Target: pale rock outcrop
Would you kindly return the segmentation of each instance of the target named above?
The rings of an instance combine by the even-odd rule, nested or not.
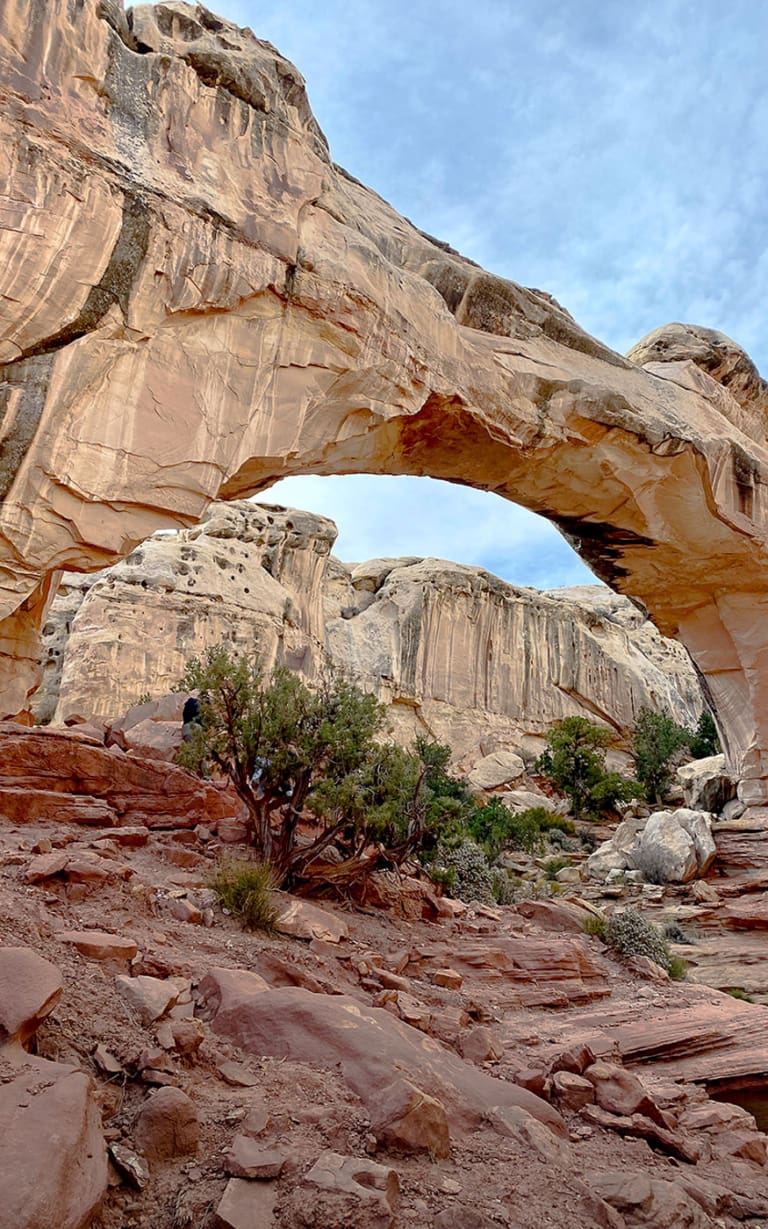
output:
[[[674,810],[656,811],[646,818],[628,818],[618,826],[613,836],[590,855],[586,863],[587,874],[602,880],[616,871],[639,870],[646,881],[653,883],[682,883],[707,873],[714,860],[717,852],[712,832],[713,817],[710,813],[683,808]]]
[[[694,726],[702,703],[700,685],[684,648],[665,639],[629,601],[595,585],[549,595],[510,585],[481,570],[435,560],[377,560],[345,566],[329,554],[337,529],[325,518],[275,505],[215,504],[204,522],[193,530],[151,538],[125,561],[93,579],[74,612],[71,586],[66,582],[62,607],[56,597],[49,612],[50,660],[59,661],[57,719],[76,713],[107,719],[149,690],[156,694],[178,682],[188,656],[224,639],[235,647],[260,654],[266,665],[283,661],[310,678],[324,661],[387,701],[394,730],[405,742],[426,731],[451,745],[476,788],[494,788],[519,778],[526,766],[512,748],[540,738],[552,722],[567,714],[596,717],[625,739],[643,705],[671,712],[680,723]],[[153,707],[138,706],[110,727],[110,739],[143,755],[170,757],[179,743],[182,696],[166,696]],[[42,712],[56,704],[48,689],[58,684],[53,671],[39,695]],[[62,619],[71,629],[66,641],[61,634]]]
[[[725,757],[721,753],[680,766],[677,770],[677,776],[682,786],[686,808],[715,812],[721,812],[728,802],[735,799],[736,791],[736,783],[725,768]]]
[[[61,657],[60,700],[56,716],[60,721],[72,712],[85,712],[90,717],[113,718],[150,689],[155,696],[171,690],[181,677],[187,658],[221,642],[251,653],[257,650],[267,668],[280,661],[312,678],[325,657],[323,586],[325,565],[337,531],[331,520],[298,511],[245,503],[215,504],[202,524],[186,531],[155,537],[133,551],[122,564],[103,573],[84,590],[82,605],[73,613],[73,590],[68,574],[63,609],[71,630]],[[51,655],[60,650],[58,597],[46,623],[52,630]]]
[[[2,457],[0,461],[0,715],[22,710],[40,675],[38,630],[59,569],[88,571],[116,562],[157,528],[178,528],[198,520],[211,500],[255,493],[288,473],[422,473],[497,492],[553,519],[602,578],[643,602],[664,633],[678,636],[691,651],[712,693],[729,762],[751,804],[768,797],[768,710],[764,637],[768,469],[763,386],[739,348],[715,332],[671,326],[623,359],[583,332],[550,296],[492,276],[419,231],[332,162],[299,73],[270,46],[194,4],[141,5],[126,16],[116,2],[4,6],[0,15],[0,199]]]
[[[628,602],[596,587],[577,590],[578,601],[562,590],[555,596],[510,585],[480,569],[433,559],[376,561],[363,574],[376,587],[363,589],[363,601],[357,601],[361,565],[351,571],[349,591],[337,616],[326,624],[330,659],[389,703],[396,730],[409,732],[416,716],[422,727],[466,752],[473,750],[474,763],[484,754],[516,747],[525,734],[543,735],[557,719],[580,714],[604,723],[625,737],[643,706],[670,711],[682,725],[694,723],[701,703],[699,685],[686,654],[663,638]]]

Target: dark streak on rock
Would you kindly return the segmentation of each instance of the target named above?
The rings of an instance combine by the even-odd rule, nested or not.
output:
[[[138,197],[126,196],[124,200],[121,230],[106,269],[99,283],[92,287],[84,305],[76,319],[55,334],[24,352],[20,358],[0,371],[0,379],[11,369],[28,359],[53,353],[94,330],[112,305],[117,303],[126,317],[132,287],[147,251],[150,229],[149,214],[145,202]]]
[[[573,517],[564,517],[554,512],[537,509],[555,525],[581,558],[591,567],[593,571],[609,584],[616,585],[621,578],[630,574],[619,562],[628,548],[653,547],[654,543],[650,538],[603,522]]]
[[[754,504],[755,490],[760,480],[759,476],[760,470],[756,459],[748,454],[740,445],[733,443],[732,448],[733,471],[739,500],[740,510],[747,516],[752,516]]]
[[[0,502],[6,498],[25,455],[35,435],[45,402],[53,361],[53,355],[42,355],[17,361],[0,368]],[[13,421],[11,426],[7,426],[7,419],[13,411]]]
[[[44,407],[54,356],[58,351],[94,330],[112,305],[117,303],[126,317],[132,287],[147,251],[150,227],[148,208],[139,196],[125,196],[121,230],[106,269],[99,283],[92,288],[77,318],[53,335],[29,349],[12,362],[0,367],[0,499],[5,499],[36,432]],[[3,430],[3,423],[10,413],[13,400],[13,425]]]

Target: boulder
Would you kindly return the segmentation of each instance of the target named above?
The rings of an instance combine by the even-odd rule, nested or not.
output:
[[[600,1108],[617,1115],[628,1116],[639,1113],[665,1127],[669,1125],[667,1119],[648,1094],[646,1089],[637,1076],[623,1067],[604,1061],[597,1061],[585,1069],[584,1078],[594,1087],[594,1099]]]
[[[342,1224],[359,1226],[363,1229],[392,1229],[400,1200],[400,1185],[396,1170],[369,1161],[327,1151],[322,1153],[316,1162],[304,1177],[304,1185],[331,1197],[328,1217],[321,1222],[329,1229],[341,1229]]]
[[[261,977],[241,970],[213,969],[204,977],[199,989],[214,1031],[253,1055],[269,1055],[341,1070],[348,1085],[373,1113],[385,1088],[391,1083],[393,1069],[444,1106],[453,1130],[471,1129],[497,1106],[510,1105],[524,1109],[557,1134],[565,1135],[565,1124],[553,1108],[521,1087],[490,1076],[383,1009],[368,1007],[344,995],[327,996],[299,988],[269,989]]]
[[[230,1176],[248,1179],[271,1179],[279,1177],[288,1159],[288,1153],[284,1150],[264,1147],[248,1134],[242,1133],[236,1135],[224,1159],[224,1169]]]
[[[278,1193],[276,1187],[270,1183],[258,1183],[238,1178],[231,1178],[227,1185],[214,1215],[214,1229],[270,1229],[274,1224],[274,1213]]]
[[[273,927],[278,933],[301,939],[316,939],[334,943],[338,943],[349,937],[349,927],[344,919],[329,911],[321,908],[306,901],[289,897],[281,909]],[[282,899],[276,895],[276,903]]]
[[[79,1229],[91,1222],[107,1190],[107,1160],[99,1110],[88,1076],[68,1066],[36,1060],[27,1063],[17,1076],[0,1085],[0,1221],[4,1229]]]
[[[591,1175],[589,1182],[592,1191],[624,1216],[628,1226],[651,1226],[655,1229],[712,1229],[712,1221],[697,1202],[687,1193],[683,1185],[655,1178],[645,1173],[623,1170]]]
[[[525,771],[525,763],[520,756],[510,751],[496,751],[480,760],[467,775],[467,782],[478,791],[492,790],[515,780],[524,775]]]
[[[578,1112],[585,1106],[594,1102],[595,1096],[595,1090],[593,1084],[587,1079],[570,1071],[558,1071],[551,1077],[551,1097],[560,1108],[574,1112]]]
[[[161,1087],[151,1094],[139,1113],[133,1133],[136,1144],[150,1161],[157,1160],[162,1161],[197,1153],[200,1136],[200,1125],[194,1103],[181,1089],[173,1087]]]
[[[171,980],[144,975],[134,977],[120,975],[115,978],[116,987],[122,996],[144,1025],[149,1025],[164,1015],[177,1001],[180,992]]]
[[[425,1093],[407,1080],[397,1079],[383,1089],[372,1111],[371,1118],[372,1128],[379,1140],[388,1146],[406,1152],[428,1152],[432,1157],[445,1158],[450,1155],[450,1133],[448,1120],[445,1109],[441,1102]]]
[[[678,768],[677,775],[683,789],[685,806],[693,810],[718,813],[732,800],[736,798],[737,783],[725,767],[725,758],[723,753],[688,763]]]
[[[647,881],[658,883],[683,883],[705,873],[714,861],[716,849],[711,830],[712,816],[702,812],[683,808],[673,811],[656,811],[649,817],[640,836],[639,845],[634,855],[635,864]]]
[[[42,1021],[54,1008],[61,997],[63,982],[60,970],[29,947],[6,947],[0,949],[0,1046],[10,1043],[23,1044],[33,1036]]]
[[[138,946],[134,940],[100,931],[59,931],[56,935],[57,941],[74,946],[80,954],[89,959],[99,961],[129,961],[138,954]]]

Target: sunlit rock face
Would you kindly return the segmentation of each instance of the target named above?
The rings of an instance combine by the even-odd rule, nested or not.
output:
[[[543,749],[542,737],[554,721],[568,715],[582,715],[607,725],[618,743],[626,742],[641,706],[668,712],[682,724],[694,726],[702,705],[700,686],[684,647],[663,637],[628,600],[598,586],[543,593],[510,585],[481,569],[434,559],[391,559],[347,566],[330,554],[337,527],[324,517],[290,509],[237,502],[213,505],[206,520],[192,530],[150,538],[124,561],[82,585],[77,574],[67,574],[49,613],[43,636],[47,652],[45,682],[34,698],[38,717],[62,721],[72,714],[111,720],[146,693],[157,696],[177,685],[187,658],[221,642],[261,659],[266,667],[284,663],[311,681],[324,666],[351,678],[386,702],[391,732],[405,743],[424,733],[449,743],[465,767],[493,752],[516,747]]]
[[[44,636],[46,655],[44,684],[32,700],[38,719],[62,719],[73,713],[99,718],[116,718],[144,694],[161,695],[178,685],[188,658],[222,642],[236,652],[258,654],[266,669],[282,663],[312,679],[326,660],[323,599],[324,574],[337,527],[322,516],[237,502],[213,505],[204,523],[189,530],[151,538],[131,553],[126,560],[94,578],[85,591],[74,574],[66,574],[61,592],[50,608]]]
[[[420,232],[332,162],[297,70],[266,44],[195,6],[167,3],[124,12],[114,0],[10,0],[0,10],[0,496],[0,714],[23,709],[40,676],[39,630],[56,570],[89,571],[118,561],[157,528],[180,528],[198,521],[210,501],[260,491],[287,474],[362,472],[429,475],[491,490],[550,517],[603,580],[643,602],[661,630],[687,644],[713,695],[730,762],[750,800],[763,797],[768,770],[766,499],[768,472],[761,383],[731,342],[737,365],[712,360],[720,336],[695,329],[691,349],[683,335],[667,353],[657,344],[623,359],[584,333],[548,295],[496,278]]]

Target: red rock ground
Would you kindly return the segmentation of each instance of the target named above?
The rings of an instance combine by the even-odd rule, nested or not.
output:
[[[390,1224],[406,1229],[454,1229],[627,1226],[762,1227],[768,1226],[767,1138],[736,1113],[708,1101],[704,1085],[715,1076],[749,1080],[768,1070],[768,1008],[734,1001],[712,989],[638,976],[577,930],[579,910],[488,910],[436,923],[322,904],[349,925],[350,938],[341,944],[248,934],[212,905],[204,887],[219,853],[215,839],[183,829],[150,832],[145,845],[120,845],[128,828],[99,840],[96,830],[48,819],[32,824],[0,823],[0,946],[28,946],[62,970],[62,1000],[37,1032],[37,1054],[84,1069],[93,1080],[108,1142],[136,1150],[139,1114],[158,1083],[180,1088],[192,1099],[201,1125],[197,1152],[151,1163],[149,1184],[139,1192],[112,1167],[103,1211],[92,1223],[102,1229],[199,1229],[229,1222],[215,1219],[228,1178],[224,1159],[248,1111],[265,1107],[269,1123],[257,1137],[259,1146],[284,1154],[280,1178],[251,1183],[260,1198],[275,1194],[273,1219],[260,1212],[251,1229],[351,1229]],[[330,1062],[267,1053],[270,1048],[300,1051],[306,1040],[277,1017],[271,1040],[240,1044],[221,1035],[197,988],[214,967],[258,973],[274,991],[289,986],[303,989],[302,1010],[337,1011],[343,994],[403,1036],[403,1019],[419,1025],[418,1044],[429,1034],[429,1069],[449,1113],[450,1155],[404,1152],[378,1141],[373,1125],[380,1093],[360,1083],[361,1057]],[[650,1119],[588,1106],[580,1114],[560,1103],[568,1137],[512,1120],[506,1135],[495,1117],[468,1106],[493,1076],[518,1090],[521,1082],[538,1088],[553,1059],[587,1039],[597,1057],[621,1063],[640,1076],[668,1133],[648,1142]],[[319,1195],[304,1179],[321,1154],[326,1150],[395,1168],[402,1195],[396,1219],[382,1219],[380,1208]],[[202,1045],[194,1054],[168,1035],[168,1019],[145,1025],[118,990],[117,974],[178,980],[176,1017],[201,1020]],[[90,930],[108,931],[136,943],[137,956],[109,961],[89,959],[57,933]],[[56,876],[28,883],[29,867],[46,845],[68,857]],[[434,984],[434,973],[447,967],[463,977],[460,989]],[[446,1073],[461,1055],[468,1086],[458,1092]],[[252,1086],[233,1085],[220,1072],[228,1060]],[[0,1051],[0,1082],[14,1073]],[[110,1074],[99,1046],[115,1059],[118,1070]],[[327,1038],[318,1022],[318,1054]]]

